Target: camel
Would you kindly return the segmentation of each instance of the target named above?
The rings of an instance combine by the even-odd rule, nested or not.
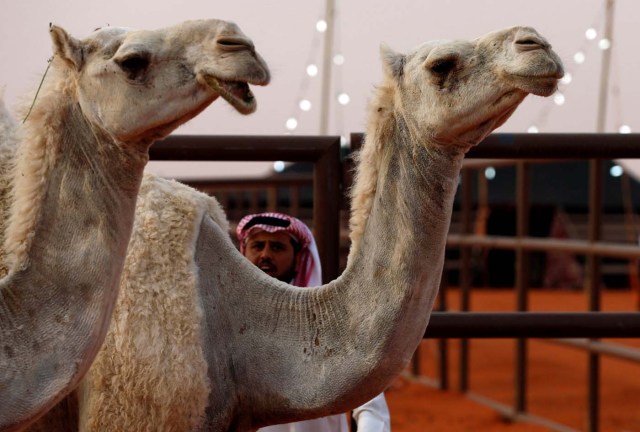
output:
[[[33,430],[65,431],[138,430],[171,431],[255,431],[258,427],[345,412],[381,393],[406,366],[424,334],[439,285],[453,200],[465,152],[506,121],[528,94],[550,96],[563,72],[561,61],[544,38],[531,28],[516,27],[494,32],[473,41],[431,41],[404,55],[382,47],[384,78],[371,100],[365,143],[358,160],[355,184],[352,191],[351,248],[346,270],[337,279],[317,288],[297,288],[269,277],[242,256],[229,238],[226,219],[215,200],[177,183],[147,176],[141,189],[119,297],[105,343],[78,389],[47,415]]]
[[[2,217],[7,274],[0,282],[0,431],[23,429],[63,399],[77,385],[88,370],[104,340],[118,292],[120,278],[133,223],[135,205],[150,145],[195,116],[220,96],[242,114],[253,113],[257,104],[248,84],[266,85],[271,77],[265,62],[236,24],[218,20],[199,20],[151,31],[109,27],[97,30],[83,40],[76,39],[58,25],[50,28],[54,54],[51,67],[33,109],[15,137],[3,107],[0,117],[3,195],[10,188],[12,194],[8,222]],[[7,157],[13,141],[17,142],[16,156]],[[12,178],[7,172],[7,164],[15,165]]]

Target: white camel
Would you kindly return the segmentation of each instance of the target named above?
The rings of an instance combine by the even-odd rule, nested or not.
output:
[[[106,335],[115,302],[133,222],[136,199],[150,145],[202,111],[220,95],[243,114],[251,113],[256,105],[247,83],[263,85],[269,81],[269,71],[253,45],[234,23],[202,19],[155,31],[134,31],[117,28],[103,28],[82,41],[74,38],[57,25],[50,28],[54,51],[51,68],[32,112],[19,132],[13,177],[9,177],[7,164],[13,163],[11,126],[3,110],[0,114],[1,186],[4,195],[10,187],[13,197],[8,221],[1,220],[8,275],[0,281],[0,431],[22,429],[61,400],[75,388],[92,363]]]
[[[81,386],[37,426],[47,430],[251,431],[268,424],[282,423],[347,411],[379,394],[405,367],[423,336],[440,281],[453,199],[464,154],[508,118],[529,93],[544,96],[554,93],[563,65],[544,38],[530,28],[518,27],[495,32],[473,41],[435,42],[425,44],[405,55],[382,49],[385,77],[372,100],[370,118],[353,191],[352,246],[346,271],[337,279],[319,288],[298,288],[273,280],[251,264],[236,250],[227,233],[227,225],[215,200],[177,184],[148,176],[141,191],[118,302],[106,341]]]

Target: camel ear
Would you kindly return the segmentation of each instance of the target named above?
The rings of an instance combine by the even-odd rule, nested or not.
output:
[[[393,50],[385,45],[381,45],[380,49],[384,70],[387,75],[396,79],[400,79],[404,72],[404,67],[406,60],[406,56]]]
[[[53,44],[54,55],[59,55],[67,63],[76,70],[80,70],[84,63],[84,50],[81,42],[70,35],[63,29],[55,25],[50,25],[50,34]]]

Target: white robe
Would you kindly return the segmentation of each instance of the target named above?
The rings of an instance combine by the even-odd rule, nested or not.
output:
[[[353,410],[353,416],[356,422],[358,432],[390,432],[391,428],[389,411],[383,393],[381,393],[370,401]],[[259,429],[260,432],[349,432],[349,428],[346,414],[340,414],[320,418],[292,423],[270,426]]]

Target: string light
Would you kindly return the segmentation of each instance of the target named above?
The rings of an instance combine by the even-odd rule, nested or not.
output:
[[[299,102],[299,108],[303,111],[308,111],[311,109],[312,105],[310,101],[306,99],[304,99]]]
[[[322,19],[316,22],[316,30],[321,33],[325,32],[327,29],[328,25],[326,21]]]
[[[587,56],[591,56],[594,48],[599,49],[603,51],[612,49],[613,45],[610,39],[601,36],[599,28],[602,26],[603,15],[603,11],[600,11],[593,21],[592,25],[586,28],[581,45],[574,53],[572,57],[574,67],[572,73],[565,69],[565,74],[559,83],[563,86],[567,86],[573,82],[575,73],[578,68],[574,65],[581,65],[592,58],[587,59]],[[564,92],[569,91],[563,88],[563,92],[556,92],[552,99],[554,103],[545,105],[534,122],[527,129],[527,133],[539,133],[538,125],[543,126],[545,120],[548,116],[554,105],[561,106],[566,103],[566,98]],[[624,134],[632,133],[630,125],[617,121],[619,125],[617,129],[619,133]],[[610,91],[615,98],[619,97],[620,92],[615,81]],[[619,120],[624,116],[618,115]],[[569,70],[572,66],[567,64]],[[615,52],[613,57],[615,62]],[[623,169],[620,167],[616,169]]]
[[[575,53],[573,58],[574,58],[575,63],[580,64],[584,63],[584,62],[586,58],[584,53],[580,51]]]
[[[350,102],[350,98],[348,94],[344,93],[340,93],[337,98],[339,103],[342,105],[346,105]]]
[[[613,165],[610,169],[610,175],[613,177],[620,177],[624,173],[624,169],[619,165]]]
[[[317,76],[319,71],[318,67],[314,64],[309,64],[311,65],[308,65],[306,70],[307,74],[311,77],[313,77]]]
[[[308,112],[315,108],[316,103],[308,94],[310,83],[308,77],[314,78],[320,75],[319,61],[315,49],[319,47],[322,36],[318,34],[328,31],[329,26],[329,22],[323,18],[319,18],[315,23],[315,30],[313,38],[312,46],[307,62],[306,71],[306,75],[303,79],[300,86],[300,92],[294,107],[293,111],[285,123],[286,127],[286,134],[292,134],[295,129],[302,123],[301,116],[297,111]],[[334,66],[342,66],[345,62],[345,56],[339,50],[339,42],[338,42],[337,49],[332,55],[331,59]],[[336,97],[335,101],[342,105],[346,105],[350,103],[350,96],[344,92],[340,92]],[[336,24],[334,19],[331,30],[335,30],[334,39],[338,41],[340,26]],[[337,82],[332,86],[335,88],[341,88],[341,84]]]
[[[494,167],[487,167],[484,172],[485,176],[488,180],[493,180],[496,176],[496,171]]]
[[[292,117],[286,121],[286,128],[291,131],[295,130],[297,127],[298,126],[298,122],[296,118]]]
[[[276,161],[275,163],[274,161],[273,167],[274,171],[280,173],[284,171],[285,167],[285,163],[282,161]]]
[[[562,106],[565,102],[566,101],[565,97],[562,93],[558,92],[556,92],[553,98],[555,104],[559,106]]]
[[[571,74],[572,73],[566,72],[562,79],[560,80],[561,84],[566,85],[570,84],[571,83],[573,78]]]

